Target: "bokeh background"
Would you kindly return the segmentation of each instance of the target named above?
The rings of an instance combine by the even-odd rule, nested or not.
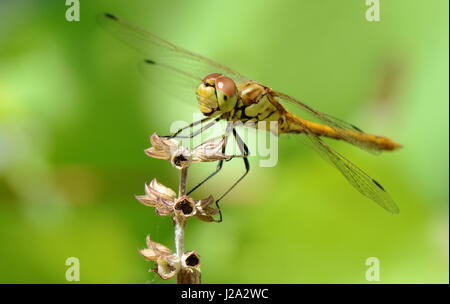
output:
[[[352,122],[370,132],[391,137],[405,146],[402,150],[375,156],[345,144],[333,143],[338,150],[385,185],[401,209],[399,216],[390,214],[354,190],[338,172],[294,136],[280,137],[278,164],[272,168],[258,167],[258,157],[251,157],[251,173],[223,202],[224,222],[219,224],[190,221],[186,229],[186,249],[201,253],[203,283],[366,283],[367,257],[377,257],[380,261],[380,283],[448,283],[449,241],[448,213],[449,193],[449,88],[448,1],[381,1],[380,22],[369,22],[364,18],[367,7],[364,0],[340,1],[81,1],[81,22],[65,21],[65,1],[56,1],[1,1],[0,11],[0,283],[65,283],[67,257],[79,257],[82,283],[174,283],[174,278],[164,282],[155,274],[146,272],[152,265],[140,256],[137,250],[145,247],[145,236],[150,233],[153,239],[174,249],[172,224],[169,218],[156,216],[153,209],[139,204],[132,195],[144,193],[144,183],[155,177],[168,186],[178,187],[178,172],[166,162],[149,158],[143,153],[153,132],[167,133],[172,122],[178,120],[191,121],[194,112],[198,112],[196,100],[183,104],[155,91],[139,71],[137,64],[142,56],[114,38],[97,24],[95,16],[102,12],[111,12],[186,48],[217,60],[250,77],[296,97],[322,111]],[[241,160],[232,160],[224,170],[196,194],[197,199],[210,194],[219,195],[243,171]],[[194,166],[190,174],[192,185],[215,168],[214,163]]]

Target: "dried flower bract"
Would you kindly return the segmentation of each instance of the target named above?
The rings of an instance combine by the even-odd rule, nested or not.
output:
[[[155,261],[156,263],[155,268],[149,270],[156,272],[161,278],[165,280],[170,278],[177,274],[181,267],[181,262],[178,256],[175,254],[168,248],[160,243],[154,242],[150,239],[150,235],[148,235],[146,239],[147,246],[148,248],[140,250],[141,255],[148,260]]]
[[[150,137],[150,141],[153,146],[143,151],[149,156],[158,159],[170,160],[172,156],[173,152],[177,150],[179,146],[179,142],[173,139],[163,138],[165,137],[160,137],[155,133]]]
[[[167,160],[171,162],[173,166],[179,169],[189,166],[190,162],[198,163],[201,162],[212,162],[220,160],[230,159],[233,157],[222,154],[225,141],[221,136],[219,141],[218,138],[212,139],[205,142],[197,147],[191,152],[186,148],[180,145],[178,141],[174,139],[170,139],[163,137],[159,137],[155,132],[150,139],[152,145],[153,146],[143,151],[149,156],[154,158]]]
[[[208,198],[196,201],[195,206],[195,208],[196,212],[195,217],[203,221],[207,222],[211,222],[215,221],[213,217],[213,215],[219,214],[219,210],[215,208],[211,207],[211,205],[214,201],[213,195],[212,197],[211,194]]]
[[[214,197],[210,196],[208,198],[195,201],[194,199],[188,196],[183,196],[177,199],[174,191],[160,183],[154,178],[150,183],[145,185],[145,195],[136,196],[137,200],[146,206],[155,207],[156,213],[160,216],[166,216],[174,213],[178,216],[185,218],[188,218],[194,216],[199,219],[206,222],[213,222],[214,220],[213,216],[219,213],[218,209],[212,207],[211,205],[214,201]]]
[[[225,140],[223,138],[219,141],[209,140],[199,146],[193,150],[192,155],[193,155],[192,160],[194,163],[201,162],[211,162],[228,159],[232,158],[232,156],[223,155],[222,151],[225,144]]]
[[[140,196],[136,196],[136,199],[144,205],[156,208],[156,213],[161,216],[165,216],[171,214],[173,211],[173,205],[177,195],[173,190],[165,186],[160,183],[154,178],[149,184],[145,184],[145,195]]]

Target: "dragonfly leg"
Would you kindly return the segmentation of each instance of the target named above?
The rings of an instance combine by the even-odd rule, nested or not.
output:
[[[217,167],[215,171],[213,172],[206,178],[190,190],[187,194],[188,195],[193,192],[207,181],[215,175],[222,169],[223,161],[224,160],[220,160]]]
[[[161,136],[159,137],[168,138],[177,138],[178,133],[179,134],[186,129],[190,128],[207,121],[211,119],[211,117],[207,117],[200,120],[194,122],[184,127],[179,129],[174,133],[171,135]]]
[[[218,222],[221,222],[223,218],[222,216],[221,209],[219,205],[219,201],[233,189],[248,173],[250,169],[248,158],[249,153],[247,145],[245,143],[237,133],[237,131],[233,127],[232,131],[237,143],[240,150],[243,155],[243,159],[245,167],[245,171],[243,175],[220,197],[216,201],[215,203],[219,211],[219,217],[220,215]]]
[[[220,119],[221,118],[216,118],[215,120],[211,122],[206,125],[195,131],[190,133],[189,135],[185,136],[178,136],[178,135],[171,137],[174,138],[192,138],[198,135],[211,127],[217,123]]]
[[[215,175],[222,169],[223,161],[224,160],[220,160],[217,167],[215,171],[213,172],[206,178],[189,191],[188,190],[187,196],[198,188]],[[224,143],[222,149],[222,154],[225,154],[226,146],[228,137],[230,133],[231,125],[227,125],[227,128],[224,136]]]

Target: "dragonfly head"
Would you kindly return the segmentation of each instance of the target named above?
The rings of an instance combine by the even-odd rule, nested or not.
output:
[[[201,112],[208,116],[217,111],[224,113],[231,111],[235,106],[237,102],[238,96],[237,88],[233,80],[230,78],[218,73],[214,73],[207,76],[203,79],[197,90],[197,95]]]

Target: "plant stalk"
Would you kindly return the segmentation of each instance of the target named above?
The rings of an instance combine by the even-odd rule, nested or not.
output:
[[[177,255],[182,261],[184,253],[184,229],[186,222],[185,217],[174,215],[175,233],[175,243]],[[182,262],[181,268],[177,275],[177,284],[201,284],[201,271],[194,269],[190,269],[184,266],[184,262]],[[187,182],[188,166],[181,168],[179,188],[179,192],[178,194],[179,198],[186,195],[186,186]]]

